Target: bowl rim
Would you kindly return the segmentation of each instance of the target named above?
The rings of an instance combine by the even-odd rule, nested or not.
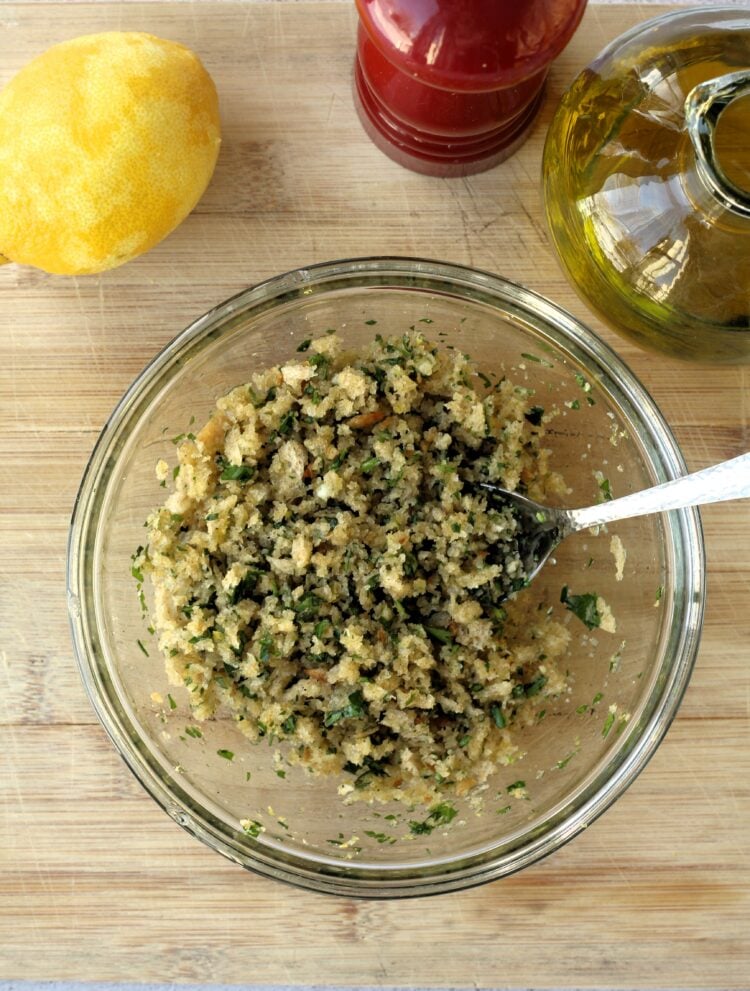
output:
[[[608,757],[571,810],[568,799],[549,824],[516,848],[496,856],[477,855],[443,858],[431,874],[422,867],[361,869],[353,862],[334,864],[279,853],[238,833],[232,840],[207,810],[197,814],[191,798],[149,758],[147,749],[138,745],[106,688],[91,639],[98,641],[87,603],[92,594],[91,563],[98,491],[105,492],[134,411],[157,387],[162,375],[192,348],[231,325],[235,318],[354,283],[356,289],[375,288],[430,289],[468,300],[488,302],[506,319],[509,311],[540,325],[558,347],[580,361],[592,361],[612,400],[639,425],[638,438],[643,454],[644,438],[652,445],[644,456],[660,482],[681,476],[687,469],[676,440],[651,396],[619,356],[586,325],[544,296],[490,272],[457,264],[404,256],[371,256],[317,263],[265,279],[223,301],[192,322],[157,353],[134,380],[106,420],[85,468],[72,512],[66,564],[68,612],[75,656],[84,687],[98,718],[125,763],[159,806],[187,831],[229,859],[258,874],[317,891],[358,897],[411,897],[467,888],[513,873],[545,857],[586,828],[620,796],[643,769],[670,727],[690,678],[698,650],[705,604],[705,552],[700,517],[696,509],[673,511],[663,517],[674,566],[681,564],[684,592],[672,598],[680,623],[672,622],[672,658],[658,698],[649,695],[650,711],[641,731]]]

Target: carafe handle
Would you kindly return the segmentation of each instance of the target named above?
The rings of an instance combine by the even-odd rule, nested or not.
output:
[[[685,119],[696,157],[697,172],[701,180],[710,191],[728,210],[746,217],[750,217],[750,196],[730,179],[723,170],[717,158],[715,143],[716,130],[721,113],[735,100],[750,95],[750,70],[741,70],[711,79],[697,85],[690,91],[685,102]]]

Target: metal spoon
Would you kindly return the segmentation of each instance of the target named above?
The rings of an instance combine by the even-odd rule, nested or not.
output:
[[[725,462],[639,492],[587,508],[568,510],[543,506],[524,496],[487,483],[480,484],[494,499],[512,508],[520,524],[518,547],[527,583],[533,579],[562,540],[570,534],[598,525],[669,510],[750,497],[750,452]]]

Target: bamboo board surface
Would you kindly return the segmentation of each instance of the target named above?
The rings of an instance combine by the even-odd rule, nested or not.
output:
[[[432,180],[407,172],[383,157],[362,133],[349,96],[355,24],[353,7],[337,3],[273,4],[5,4],[0,7],[0,84],[46,46],[74,35],[109,29],[144,29],[196,48],[217,83],[222,103],[224,144],[214,181],[194,214],[160,246],[134,263],[100,276],[64,279],[8,265],[0,273],[0,978],[503,987],[747,987],[750,980],[750,504],[710,507],[703,512],[709,563],[709,605],[699,662],[679,715],[649,767],[608,813],[572,843],[533,869],[483,888],[426,901],[351,901],[304,893],[242,872],[175,827],[131,777],[97,723],[79,682],[67,628],[64,564],[68,520],[83,467],[108,412],[142,366],[194,317],[247,285],[290,268],[339,257],[378,254],[422,255],[487,268],[544,293],[592,324],[625,357],[660,404],[693,469],[749,450],[747,371],[686,366],[640,352],[601,327],[569,288],[547,243],[538,189],[543,133],[565,84],[608,40],[655,8],[594,7],[552,74],[546,104],[531,139],[515,157],[491,172],[464,180]]]

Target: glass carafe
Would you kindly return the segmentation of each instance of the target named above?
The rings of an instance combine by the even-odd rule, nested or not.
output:
[[[641,344],[681,358],[726,363],[750,362],[750,11],[715,7],[665,15],[644,23],[617,39],[576,79],[564,97],[549,130],[544,155],[544,193],[549,229],[565,270],[585,301],[617,330]]]

